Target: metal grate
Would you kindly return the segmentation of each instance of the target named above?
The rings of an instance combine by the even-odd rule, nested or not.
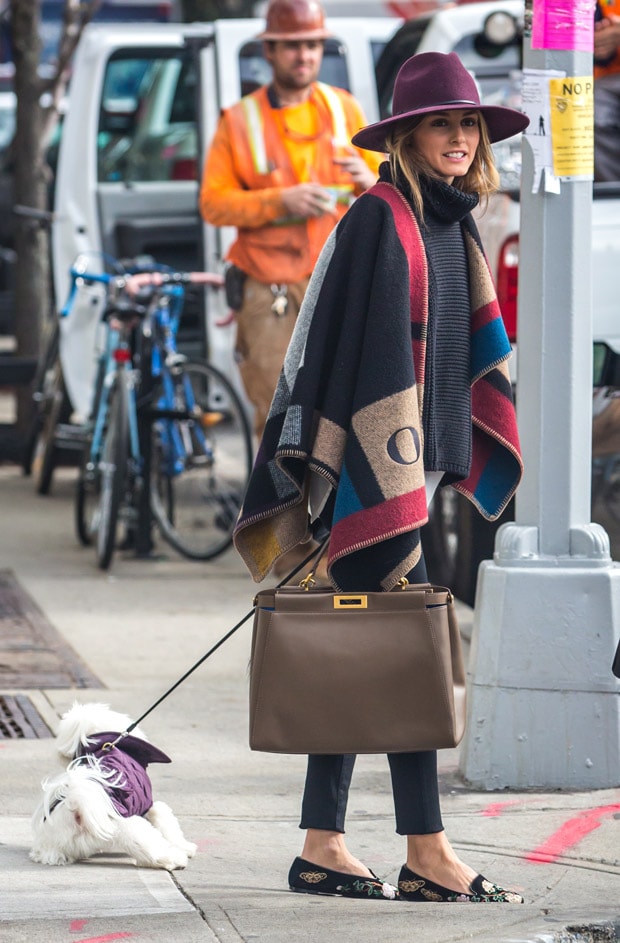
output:
[[[11,571],[0,569],[0,691],[44,690],[48,689],[102,687],[101,683],[50,622],[32,598],[23,589]]]
[[[0,740],[15,739],[40,739],[52,737],[53,733],[45,723],[27,697],[22,695],[12,696],[0,695]]]

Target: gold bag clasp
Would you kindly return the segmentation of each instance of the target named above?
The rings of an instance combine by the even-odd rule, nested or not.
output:
[[[363,609],[367,608],[367,595],[357,595],[347,594],[345,595],[334,595],[333,600],[333,605],[335,609]]]

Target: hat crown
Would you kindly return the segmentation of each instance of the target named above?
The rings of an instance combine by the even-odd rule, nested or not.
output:
[[[283,38],[311,36],[320,33],[327,33],[324,12],[318,0],[271,0],[266,12],[266,24],[264,32],[265,38]]]
[[[462,64],[456,53],[445,54],[432,52],[416,54],[404,63],[397,76],[394,88],[392,115],[395,116],[422,109],[426,111],[447,106],[453,108],[459,105],[475,107],[480,105],[479,93],[474,79]]]
[[[489,105],[481,103],[475,79],[463,65],[456,53],[445,54],[432,52],[415,54],[402,65],[395,81],[391,116],[361,129],[351,139],[355,146],[386,153],[388,137],[395,127],[406,120],[436,112],[456,110],[476,110],[483,116],[490,143],[495,143],[523,131],[529,125],[529,118],[520,111],[501,105]]]

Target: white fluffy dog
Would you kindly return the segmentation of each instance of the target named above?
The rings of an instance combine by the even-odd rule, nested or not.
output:
[[[169,806],[160,801],[153,802],[151,784],[145,767],[152,762],[171,762],[167,756],[149,743],[138,727],[115,743],[116,738],[130,726],[131,718],[109,709],[108,705],[96,703],[83,705],[77,703],[61,717],[56,742],[59,753],[72,761],[64,772],[43,782],[43,798],[32,819],[34,838],[29,856],[35,861],[51,865],[69,864],[101,852],[124,853],[135,859],[137,866],[172,870],[185,867],[196,851],[196,846],[185,839],[179,824]]]

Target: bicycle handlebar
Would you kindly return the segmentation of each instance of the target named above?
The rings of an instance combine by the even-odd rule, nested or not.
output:
[[[71,279],[69,292],[65,302],[59,313],[60,319],[69,316],[77,290],[78,283],[81,281],[87,284],[100,284],[107,285],[114,283],[118,289],[122,289],[126,281],[126,277],[118,274],[98,273],[93,273],[77,269],[72,266],[69,271],[70,281]]]
[[[159,271],[143,272],[127,275],[88,272],[73,266],[69,269],[70,283],[69,293],[63,306],[59,312],[59,318],[66,318],[70,312],[76,295],[78,284],[82,282],[90,285],[99,284],[107,286],[112,285],[119,291],[126,291],[130,297],[135,296],[140,290],[150,286],[154,288],[179,287],[189,284],[209,286],[216,289],[223,287],[224,281],[222,276],[207,272],[165,272]]]
[[[224,280],[222,276],[207,272],[161,272],[156,271],[152,272],[142,272],[127,276],[125,282],[125,290],[132,296],[145,287],[157,288],[161,287],[190,284],[208,286],[218,289],[224,286]]]

